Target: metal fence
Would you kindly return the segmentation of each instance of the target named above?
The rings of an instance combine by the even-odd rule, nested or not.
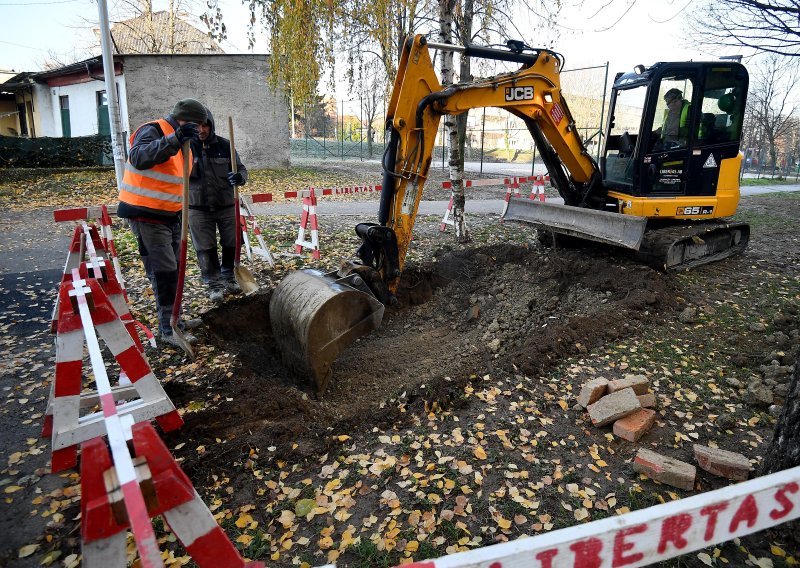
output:
[[[742,167],[742,175],[749,177],[778,179],[800,181],[800,156],[790,152],[778,153],[774,165],[772,162],[768,150],[764,148],[755,148],[752,147],[740,149],[744,155]]]
[[[291,143],[291,158],[379,160],[384,152],[386,142],[384,124],[387,100],[366,92],[363,96],[335,102],[324,96],[318,105],[296,110]],[[465,161],[478,162],[482,172],[484,163],[531,163],[532,172],[537,162],[535,145],[523,121],[502,109],[482,108],[468,113],[465,152]],[[562,90],[581,134],[591,154],[598,155],[600,147],[606,102],[608,77],[608,63],[603,65],[563,71],[561,75]],[[448,140],[446,129],[442,123],[437,135],[433,151],[434,164],[447,168]]]

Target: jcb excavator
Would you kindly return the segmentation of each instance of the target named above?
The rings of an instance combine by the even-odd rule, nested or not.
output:
[[[564,204],[549,204],[527,199],[512,199],[504,218],[533,223],[552,231],[636,250],[646,261],[666,270],[692,267],[740,253],[749,241],[749,226],[720,220],[735,213],[739,201],[740,137],[748,83],[746,68],[731,61],[662,63],[616,76],[610,99],[610,108],[599,166],[585,147],[559,85],[564,59],[552,50],[531,48],[520,42],[508,42],[508,49],[430,43],[420,34],[405,43],[386,117],[388,143],[383,162],[384,174],[377,223],[360,223],[354,228],[363,242],[357,252],[360,262],[345,262],[338,271],[326,274],[315,270],[296,271],[285,278],[274,291],[269,308],[273,332],[287,367],[297,374],[312,377],[320,396],[330,383],[332,363],[349,344],[380,325],[386,305],[393,305],[429,168],[440,117],[487,106],[503,108],[525,122]],[[458,51],[468,56],[520,63],[520,70],[443,88],[436,77],[430,49]]]

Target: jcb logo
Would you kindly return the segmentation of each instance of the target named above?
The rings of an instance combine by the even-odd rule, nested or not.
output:
[[[508,101],[531,100],[534,98],[534,91],[532,86],[528,86],[526,87],[509,87],[505,88],[505,100]]]

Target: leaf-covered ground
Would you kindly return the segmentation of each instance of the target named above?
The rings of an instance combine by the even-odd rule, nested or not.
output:
[[[332,388],[322,399],[287,375],[275,350],[267,309],[270,292],[288,270],[313,265],[332,267],[355,251],[354,218],[321,218],[322,262],[288,255],[297,232],[296,217],[264,217],[259,220],[279,263],[275,271],[259,260],[249,264],[262,287],[260,296],[229,299],[217,308],[206,299],[193,261],[188,282],[187,313],[204,316],[198,360],[190,363],[172,349],[148,352],[152,365],[184,417],[185,427],[164,437],[209,506],[244,555],[278,566],[336,564],[355,567],[390,566],[583,523],[722,486],[728,482],[700,471],[695,492],[676,490],[635,474],[630,463],[638,446],[691,462],[694,442],[744,453],[756,469],[776,419],[767,404],[753,407],[746,390],[755,379],[769,389],[779,407],[786,369],[798,344],[800,199],[796,193],[744,198],[738,217],[752,224],[751,245],[743,256],[687,273],[663,275],[597,248],[555,250],[541,247],[532,228],[497,222],[497,216],[469,217],[474,243],[463,247],[438,230],[439,218],[420,218],[406,273],[402,308],[389,312],[381,329],[353,345],[335,364]],[[37,438],[53,368],[52,338],[47,329],[58,265],[26,275],[26,265],[3,264],[3,406],[0,480],[5,507],[0,563],[23,566],[45,564],[75,566],[79,561],[77,474],[49,475],[45,468],[50,444]],[[69,228],[50,224],[48,214],[27,214],[33,207],[112,203],[109,172],[36,174],[30,183],[15,173],[23,198],[8,197],[1,248],[12,257],[44,245],[61,251]],[[610,427],[595,428],[574,401],[582,383],[592,377],[620,378],[628,373],[647,374],[658,401],[657,426],[635,445],[613,436]],[[729,543],[670,562],[670,566],[790,566],[800,561],[799,541],[786,531],[771,531],[763,538]],[[328,164],[291,173],[253,172],[258,191],[280,192],[313,184],[331,186],[379,182],[379,175],[358,165]],[[120,226],[115,232],[136,317],[154,327],[153,303],[129,232]],[[157,525],[168,564],[185,564],[189,559],[160,521]]]

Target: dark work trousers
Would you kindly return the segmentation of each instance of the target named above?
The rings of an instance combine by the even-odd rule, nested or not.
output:
[[[234,266],[237,224],[235,217],[235,207],[233,205],[211,211],[191,208],[189,218],[189,223],[193,245],[196,251],[203,282],[212,290],[220,290],[224,288],[224,281],[234,281]],[[219,233],[219,243],[222,249],[222,260],[220,264],[217,242],[217,233]]]
[[[140,221],[129,220],[130,227],[137,239],[140,255],[153,290],[158,314],[159,328],[162,334],[171,335],[172,331],[170,321],[177,290],[179,253],[180,249],[180,222],[163,224]]]

